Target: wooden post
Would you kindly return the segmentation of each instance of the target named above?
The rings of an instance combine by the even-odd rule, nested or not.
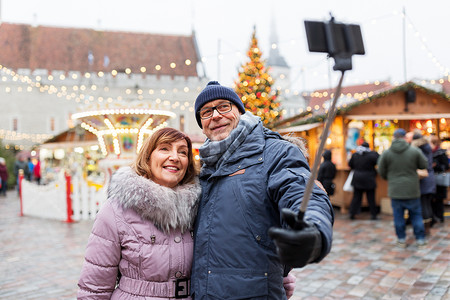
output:
[[[18,183],[19,185],[19,189],[20,207],[20,211],[19,216],[23,216],[23,206],[22,189],[22,181],[24,178],[24,171],[21,169],[19,169],[19,174],[18,172],[19,179]]]
[[[67,210],[67,217],[66,221],[67,223],[71,223],[73,222],[72,217],[72,209],[71,190],[71,176],[67,173],[65,173],[66,185],[66,192]]]

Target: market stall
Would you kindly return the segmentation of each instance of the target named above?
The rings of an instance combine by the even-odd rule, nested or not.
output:
[[[100,150],[96,136],[91,133],[86,131],[79,125],[65,131],[45,142],[39,146],[39,158],[41,166],[41,184],[46,184],[55,180],[66,173],[72,175],[79,174],[86,178],[90,178],[93,181],[101,181],[102,174],[98,166],[98,161],[105,157]]]
[[[334,195],[330,197],[333,205],[340,207],[342,211],[346,212],[352,197],[352,193],[342,191],[342,187],[349,173],[348,161],[358,145],[363,141],[367,141],[371,148],[381,154],[385,150],[390,147],[394,130],[398,128],[403,128],[408,131],[419,129],[426,136],[433,134],[439,136],[443,142],[442,146],[450,153],[450,95],[418,85],[411,81],[400,86],[377,93],[370,97],[361,97],[351,102],[347,102],[340,106],[336,117],[331,127],[331,131],[327,139],[326,148],[332,150],[332,160],[336,165],[338,171],[335,179],[336,191]],[[279,124],[275,129],[282,134],[291,134],[305,138],[310,152],[310,163],[313,162],[321,134],[324,126],[325,112],[315,113],[311,110],[292,118],[287,122]],[[387,196],[387,182],[378,176],[377,181],[376,200],[378,205],[385,209]],[[365,198],[362,205],[368,205]]]

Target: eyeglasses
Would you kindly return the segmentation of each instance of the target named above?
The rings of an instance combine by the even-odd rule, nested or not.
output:
[[[232,109],[232,103],[230,102],[223,102],[225,103],[220,103],[219,105],[211,107],[207,107],[202,109],[199,111],[199,115],[201,119],[207,119],[212,117],[215,109],[219,114],[224,114],[230,112]]]

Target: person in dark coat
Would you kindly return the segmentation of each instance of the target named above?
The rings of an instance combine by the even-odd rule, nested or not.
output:
[[[448,171],[450,167],[448,157],[445,150],[440,147],[441,142],[437,136],[431,136],[430,142],[432,147],[433,165],[433,169],[436,174],[443,173]],[[444,223],[444,201],[447,197],[447,191],[448,187],[439,185],[436,184],[436,191],[432,200],[431,205],[433,216],[432,224],[436,223]]]
[[[378,209],[376,205],[375,198],[376,180],[377,172],[375,168],[379,155],[377,152],[370,150],[368,142],[364,142],[359,146],[357,147],[350,160],[349,163],[350,168],[354,171],[352,182],[354,189],[353,198],[350,207],[350,219],[354,219],[355,215],[359,213],[363,195],[364,192],[366,194],[372,221],[377,219]]]
[[[420,180],[421,201],[423,221],[424,221],[425,231],[427,235],[430,234],[431,223],[433,215],[431,205],[432,200],[436,191],[436,184],[434,174],[433,165],[432,167],[433,159],[432,150],[430,145],[426,139],[420,132],[416,131],[413,134],[411,145],[419,148],[427,159],[428,164],[427,166],[428,176]]]
[[[19,178],[19,170],[23,170],[24,174],[24,179],[29,178],[29,171],[28,164],[24,156],[19,156],[15,163],[14,168],[14,175],[16,179],[16,185],[17,183],[16,189],[17,187],[17,192],[20,193]]]
[[[325,150],[322,156],[324,160],[321,164],[319,168],[317,180],[321,182],[326,191],[329,196],[334,194],[335,186],[333,182],[334,177],[335,179],[336,173],[336,168],[335,164],[331,161],[332,157],[332,154],[330,150]]]
[[[4,158],[2,157],[0,157],[0,175],[1,183],[0,194],[6,196],[7,186],[8,175],[8,171],[6,166],[6,162]]]
[[[33,179],[33,175],[34,165],[30,157],[27,158],[28,169],[28,173],[26,177],[26,178],[28,181],[32,181]]]

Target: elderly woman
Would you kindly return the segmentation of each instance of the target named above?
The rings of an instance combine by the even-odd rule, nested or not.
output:
[[[191,229],[196,215],[198,199],[201,191],[196,175],[196,170],[193,158],[191,141],[184,133],[171,128],[165,128],[157,131],[149,138],[138,155],[133,166],[119,169],[112,177],[108,190],[108,201],[103,205],[96,218],[87,246],[84,263],[79,281],[78,299],[168,299],[183,297],[188,298],[193,248],[193,240]]]

